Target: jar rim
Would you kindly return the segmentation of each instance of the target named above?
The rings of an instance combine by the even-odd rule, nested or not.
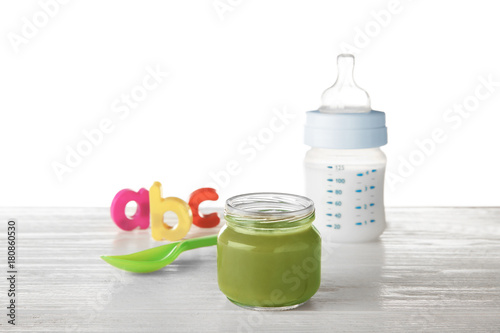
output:
[[[228,224],[234,224],[240,227],[255,229],[278,229],[299,227],[312,222],[314,219],[314,204],[312,200],[306,197],[293,194],[274,192],[259,192],[255,193],[250,193],[234,196],[226,200],[224,215]]]

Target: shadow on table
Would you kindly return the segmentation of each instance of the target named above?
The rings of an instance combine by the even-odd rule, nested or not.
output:
[[[309,303],[304,305],[303,310],[312,309],[361,311],[379,310],[381,307],[380,301],[382,281],[382,272],[385,261],[385,250],[384,245],[380,240],[375,242],[354,244],[327,244],[323,246],[322,263],[322,282],[319,291]]]

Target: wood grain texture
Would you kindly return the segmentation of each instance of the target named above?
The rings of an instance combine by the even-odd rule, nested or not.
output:
[[[7,326],[6,310],[2,311],[0,331],[11,332],[67,331],[98,332],[349,332],[423,332],[427,331],[444,332],[500,332],[500,208],[387,208],[388,229],[377,243],[326,246],[323,251],[321,290],[307,303],[294,311],[276,312],[260,312],[244,310],[230,303],[218,289],[216,275],[216,247],[204,248],[184,253],[172,264],[158,272],[142,275],[119,271],[102,261],[98,256],[129,253],[162,244],[151,239],[150,230],[128,232],[120,231],[109,218],[109,210],[102,208],[13,208],[0,210],[4,227],[8,218],[17,218],[19,238],[18,310],[17,327]],[[1,307],[5,310],[7,285],[5,278],[1,278]],[[188,237],[215,233],[216,229],[202,230],[194,228]],[[6,249],[0,257],[2,272],[6,275]],[[1,248],[5,249],[5,226],[1,236]]]

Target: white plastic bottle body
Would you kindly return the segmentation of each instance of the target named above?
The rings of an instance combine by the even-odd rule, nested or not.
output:
[[[312,148],[306,154],[305,161],[306,195],[314,201],[316,209],[316,219],[314,223],[325,241],[344,243],[369,242],[376,239],[382,234],[386,227],[383,192],[386,163],[386,157],[380,148],[358,149],[332,149]]]

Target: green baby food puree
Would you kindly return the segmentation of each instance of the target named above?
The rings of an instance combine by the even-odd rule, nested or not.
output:
[[[309,224],[293,230],[245,230],[241,228],[226,225],[221,231],[218,238],[217,250],[218,283],[221,291],[232,301],[240,305],[255,307],[287,307],[305,302],[315,294],[320,285],[321,239],[319,234],[313,225]]]

